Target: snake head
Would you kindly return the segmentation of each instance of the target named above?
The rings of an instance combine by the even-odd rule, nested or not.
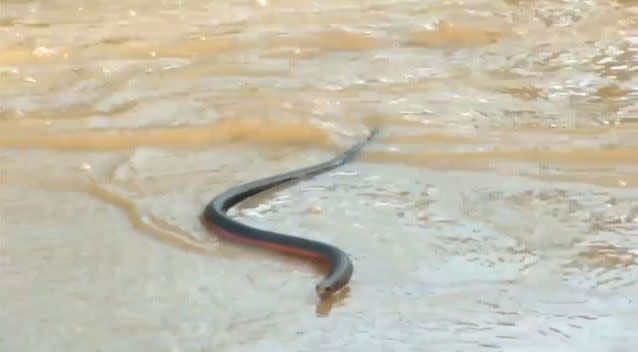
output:
[[[329,296],[334,292],[334,288],[332,286],[324,284],[325,283],[320,283],[316,285],[316,292],[319,297],[323,299]]]

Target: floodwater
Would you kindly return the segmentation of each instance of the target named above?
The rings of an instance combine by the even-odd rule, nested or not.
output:
[[[0,6],[0,351],[546,351],[634,351],[638,345],[638,47],[638,2],[629,0],[377,1],[146,1],[4,0]],[[260,227],[330,242],[350,253],[356,268],[349,287],[332,300],[319,303],[313,289],[324,272],[312,263],[222,241],[200,224],[200,211],[213,196],[232,185],[325,160],[359,140],[376,125],[382,132],[356,161],[334,171],[251,198],[230,212],[238,219]]]

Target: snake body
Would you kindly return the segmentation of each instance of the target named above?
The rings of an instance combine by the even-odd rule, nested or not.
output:
[[[227,211],[232,207],[247,198],[271,188],[287,182],[295,181],[327,172],[351,161],[370,140],[378,133],[378,129],[373,129],[366,139],[357,143],[339,155],[327,161],[321,163],[253,181],[233,187],[216,196],[206,206],[202,214],[206,225],[220,237],[230,240],[325,262],[329,265],[329,271],[323,280],[316,285],[315,290],[319,298],[325,298],[338,291],[348,284],[353,272],[353,264],[349,256],[341,249],[326,243],[255,228],[239,222],[227,215]]]

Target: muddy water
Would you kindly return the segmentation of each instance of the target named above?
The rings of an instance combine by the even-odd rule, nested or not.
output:
[[[288,1],[225,2],[61,1],[7,1],[0,3],[0,346],[1,351],[544,351],[633,351],[638,345],[638,90],[638,4],[634,1]],[[324,175],[252,198],[231,211],[232,215],[252,225],[334,243],[350,253],[356,266],[350,287],[333,300],[319,303],[312,290],[324,271],[309,262],[218,241],[197,219],[208,199],[233,184],[325,160],[362,137],[374,125],[383,132],[356,162]]]

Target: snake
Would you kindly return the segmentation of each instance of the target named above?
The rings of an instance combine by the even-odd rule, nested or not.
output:
[[[220,238],[252,246],[256,246],[281,253],[310,259],[328,264],[329,269],[326,275],[315,287],[315,292],[320,299],[325,299],[348,285],[353,273],[353,262],[347,253],[332,244],[256,228],[235,220],[227,214],[230,209],[245,199],[272,188],[289,182],[302,180],[321,174],[350,162],[360,153],[361,149],[373,139],[379,132],[379,128],[374,128],[368,133],[367,137],[331,159],[320,163],[248,182],[229,188],[212,199],[203,209],[202,216],[205,225]]]

